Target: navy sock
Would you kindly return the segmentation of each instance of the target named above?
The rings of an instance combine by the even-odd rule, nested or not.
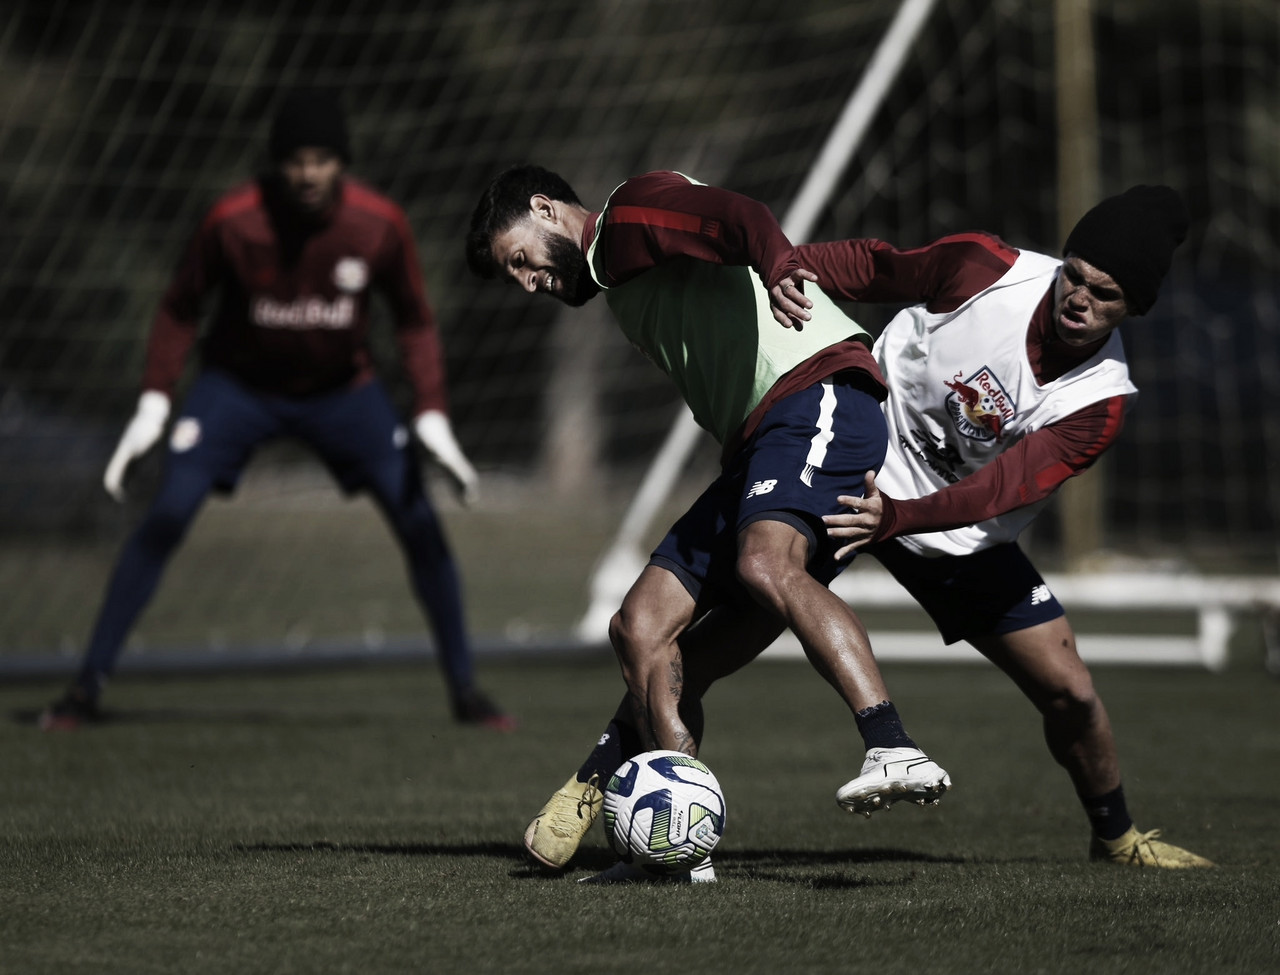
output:
[[[1080,797],[1084,809],[1091,823],[1094,832],[1100,839],[1113,840],[1123,835],[1133,824],[1127,809],[1122,785],[1112,791],[1097,797]]]
[[[855,712],[855,720],[867,750],[877,747],[918,747],[906,733],[894,704],[887,700],[871,707]]]
[[[609,779],[622,763],[642,751],[638,732],[629,725],[621,723],[616,718],[611,721],[584,764],[580,768],[577,777],[579,782],[586,782],[594,775],[598,775],[602,789],[608,783]]]

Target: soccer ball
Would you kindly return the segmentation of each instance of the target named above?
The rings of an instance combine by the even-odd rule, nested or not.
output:
[[[677,751],[658,750],[643,753],[624,763],[611,777],[604,795],[603,815],[610,846],[623,861],[659,872],[676,872],[692,869],[707,859],[723,833],[726,819],[725,799],[718,782],[705,763]]]

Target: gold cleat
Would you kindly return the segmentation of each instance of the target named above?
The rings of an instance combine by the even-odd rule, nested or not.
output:
[[[1089,855],[1091,860],[1106,861],[1122,865],[1171,869],[1210,868],[1216,866],[1213,862],[1182,848],[1158,840],[1159,828],[1142,834],[1132,825],[1125,834],[1114,840],[1103,840],[1095,836],[1091,841]]]
[[[539,863],[549,868],[559,870],[567,865],[603,807],[603,793],[599,787],[599,775],[594,775],[586,782],[579,782],[575,773],[563,787],[555,792],[528,826],[524,835],[524,845],[530,856]]]

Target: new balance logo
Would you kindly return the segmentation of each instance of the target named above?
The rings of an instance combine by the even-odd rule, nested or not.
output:
[[[1032,605],[1038,605],[1049,602],[1053,597],[1047,585],[1042,584],[1034,587],[1031,593],[1031,601]]]
[[[777,479],[769,479],[755,482],[751,487],[747,493],[746,498],[767,494],[773,491],[777,484]]]

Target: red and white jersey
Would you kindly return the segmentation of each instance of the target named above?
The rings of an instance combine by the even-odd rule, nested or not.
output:
[[[447,395],[436,321],[425,295],[414,243],[405,214],[395,202],[352,178],[343,179],[337,201],[323,219],[308,227],[293,217],[269,178],[232,189],[209,210],[182,259],[156,314],[148,346],[143,385],[172,397],[200,328],[204,299],[215,291],[218,299],[202,344],[203,363],[222,369],[258,392],[291,397],[313,396],[366,381],[374,375],[369,336],[372,294],[379,291],[390,305],[406,372],[415,390],[414,410],[445,409]]]
[[[894,499],[916,499],[931,495],[982,469],[1023,438],[1087,407],[1116,396],[1135,397],[1120,336],[1115,331],[1093,355],[1048,382],[1038,380],[1027,353],[1028,323],[1044,300],[1062,263],[1058,259],[1023,251],[1000,278],[953,309],[937,313],[922,303],[904,309],[887,325],[873,349],[892,394],[884,406],[892,445],[876,484]],[[902,545],[923,554],[962,555],[1015,539],[1048,501],[1044,498],[969,526],[898,537]]]

